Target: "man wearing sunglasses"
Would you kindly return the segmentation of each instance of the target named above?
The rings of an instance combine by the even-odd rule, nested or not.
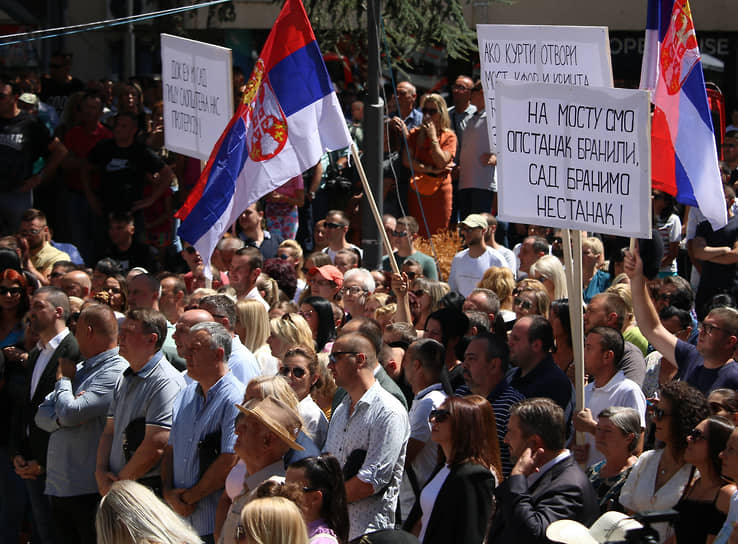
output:
[[[363,251],[357,246],[351,243],[346,240],[346,234],[348,231],[349,221],[345,214],[339,210],[330,210],[325,218],[326,237],[328,240],[328,246],[322,251],[330,256],[331,262],[335,263],[336,253],[342,249],[356,249],[363,258]]]
[[[738,311],[728,307],[721,307],[711,310],[700,325],[700,330],[696,347],[679,339],[662,325],[655,307],[647,291],[647,281],[643,271],[643,262],[637,248],[635,252],[627,252],[624,260],[625,272],[631,280],[634,314],[642,333],[654,347],[663,356],[661,364],[676,363],[676,369],[681,380],[698,389],[707,396],[711,390],[721,388],[738,389],[738,364],[732,359],[738,340]]]
[[[419,225],[416,219],[411,216],[405,216],[398,219],[394,230],[389,231],[390,239],[392,243],[397,249],[394,253],[395,259],[400,268],[408,257],[419,263],[423,269],[423,276],[429,279],[437,280],[438,276],[436,264],[433,258],[419,251],[414,248],[414,241],[418,238]],[[385,271],[391,271],[389,257],[385,256],[382,260],[382,269]]]
[[[377,354],[373,341],[362,333],[349,333],[338,337],[332,348],[328,367],[338,385],[348,393],[334,411],[330,422],[324,451],[333,453],[344,468],[345,482],[350,524],[350,540],[378,530],[393,528],[400,484],[404,467],[406,448],[410,432],[407,412],[397,399],[383,389],[375,379],[374,370],[377,365]]]

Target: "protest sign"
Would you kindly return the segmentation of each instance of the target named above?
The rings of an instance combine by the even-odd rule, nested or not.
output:
[[[229,49],[162,33],[161,37],[165,148],[192,157],[206,161],[233,114],[233,98],[231,53]]]
[[[507,221],[636,237],[650,238],[651,228],[649,126],[649,96],[647,91],[557,85],[497,80],[498,123],[499,217]]]
[[[508,80],[600,87],[612,87],[612,74],[610,58],[608,31],[606,27],[543,26],[524,25],[477,25],[481,70],[481,78],[485,94],[489,138],[492,152],[496,150],[496,122],[495,85],[498,80]]]

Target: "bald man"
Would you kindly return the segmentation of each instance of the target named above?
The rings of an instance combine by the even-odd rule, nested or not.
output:
[[[214,321],[213,316],[207,311],[200,309],[192,309],[184,312],[177,321],[173,337],[179,357],[186,359],[188,354],[190,334],[190,330],[195,324],[203,322]]]
[[[70,297],[74,296],[85,300],[89,298],[91,291],[91,279],[87,273],[81,270],[72,270],[63,275],[61,282],[61,289]]]

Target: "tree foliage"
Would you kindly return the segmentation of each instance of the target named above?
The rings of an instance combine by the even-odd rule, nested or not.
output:
[[[450,58],[466,58],[477,49],[475,33],[469,28],[465,20],[461,4],[456,0],[381,0],[381,17],[383,34],[390,54],[396,63],[405,64],[414,52],[432,46],[444,46]],[[303,0],[317,38],[323,50],[342,51],[349,40],[355,47],[360,44],[362,50],[366,48],[367,38],[367,0]],[[380,47],[386,54],[384,42]]]

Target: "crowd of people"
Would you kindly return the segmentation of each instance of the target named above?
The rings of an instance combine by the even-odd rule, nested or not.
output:
[[[653,192],[654,241],[640,241],[631,252],[626,239],[586,236],[582,253],[584,324],[585,407],[576,409],[573,335],[561,233],[535,225],[506,224],[496,219],[495,155],[488,152],[482,85],[462,75],[451,86],[451,108],[439,93],[418,97],[410,82],[399,82],[386,122],[386,186],[384,223],[400,273],[392,273],[388,254],[375,271],[363,266],[355,218],[362,208],[343,152],[330,152],[315,168],[246,209],[209,258],[212,278],[206,277],[206,257],[176,235],[173,211],[198,178],[199,162],[165,152],[156,82],[79,82],[70,75],[71,56],[57,52],[48,78],[29,73],[0,83],[0,166],[5,173],[0,199],[0,363],[0,541],[39,543],[294,543],[333,544],[395,542],[447,543],[573,542],[556,522],[620,525],[626,515],[675,509],[679,517],[652,525],[659,543],[729,543],[738,514],[738,392],[736,274],[738,231],[732,183],[738,179],[738,132],[726,133],[723,166],[729,225],[715,232],[695,208],[683,211],[668,194]],[[462,242],[447,272],[416,247],[419,238],[457,227]],[[346,101],[353,136],[361,137],[361,102]]]

